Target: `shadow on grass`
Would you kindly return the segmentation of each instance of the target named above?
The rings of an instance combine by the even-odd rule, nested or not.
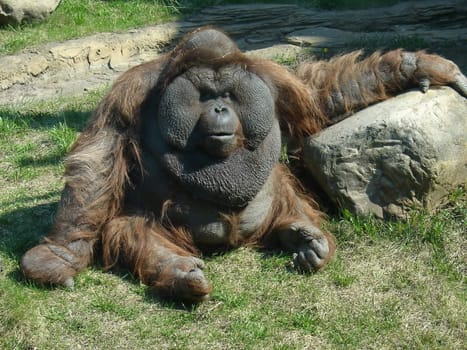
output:
[[[19,171],[27,169],[51,166],[58,166],[77,135],[85,126],[87,121],[91,115],[91,110],[79,110],[80,106],[70,106],[66,109],[55,106],[32,105],[23,107],[10,107],[0,106],[0,146],[5,145],[5,155],[14,162],[14,168]],[[47,109],[54,110],[48,113]]]
[[[57,165],[58,162],[62,159],[64,155],[62,153],[58,152],[53,152],[53,153],[45,155],[42,157],[38,157],[28,156],[22,157],[16,161],[17,165],[21,167],[42,167],[52,165]]]
[[[39,130],[50,129],[64,123],[69,127],[77,131],[81,131],[85,125],[90,116],[92,111],[67,110],[56,112],[30,111],[31,110],[22,111],[18,111],[18,109],[11,109],[4,106],[0,106],[0,116],[1,120],[0,127],[0,131],[3,133],[28,130]]]
[[[161,297],[156,294],[148,287],[146,287],[144,297],[144,301],[148,303],[158,304],[163,309],[192,312],[196,310],[200,303],[189,303],[178,301],[174,301],[167,299]]]
[[[53,200],[49,203],[28,207],[27,205],[36,201],[41,201],[49,199],[56,198],[59,192],[50,192],[44,195],[32,197],[26,196],[15,200],[15,205],[21,208],[6,212],[0,216],[0,250],[3,254],[2,255],[10,258],[18,263],[18,266],[7,274],[6,277],[16,282],[25,286],[34,285],[32,282],[25,280],[19,268],[19,262],[21,257],[26,251],[39,243],[42,237],[47,235],[52,225],[55,212],[58,204],[56,200]]]
[[[0,244],[0,249],[5,255],[17,260],[29,249],[38,244],[41,238],[47,235],[52,225],[58,202],[54,200],[48,203],[30,207],[24,207],[11,211],[6,212],[0,216],[1,233]],[[31,197],[26,197],[18,200],[14,203],[19,206],[24,206],[33,201],[54,198],[60,193],[56,192],[50,192],[43,196]]]
[[[17,262],[17,267],[8,272],[4,276],[17,284],[27,288],[50,290],[57,288],[66,288],[58,286],[39,285],[31,281],[25,279],[20,269],[19,264],[21,257],[26,251],[40,243],[43,237],[47,236],[53,224],[55,214],[58,204],[57,200],[53,200],[49,203],[28,207],[23,207],[0,215],[0,250],[3,255]],[[145,287],[144,298],[145,302],[158,304],[164,309],[170,309],[182,311],[192,311],[196,309],[197,304],[191,304],[167,300],[155,294],[149,287]],[[97,258],[92,267],[105,273],[113,274],[126,281],[135,285],[140,284],[140,281],[128,270],[124,268],[117,268],[107,271],[104,268],[100,260]],[[32,202],[40,200],[45,200],[49,198],[55,198],[60,194],[57,192],[51,192],[44,195],[35,197],[26,197],[15,203],[19,206],[26,206]]]

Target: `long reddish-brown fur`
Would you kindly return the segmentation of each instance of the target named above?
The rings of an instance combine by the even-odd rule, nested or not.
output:
[[[105,266],[110,268],[118,264],[125,264],[144,282],[156,289],[163,295],[173,295],[180,291],[171,269],[175,256],[191,258],[200,254],[187,228],[173,225],[164,213],[171,202],[160,203],[161,213],[150,213],[143,207],[136,212],[125,213],[126,191],[145,175],[140,146],[141,108],[148,95],[154,89],[164,89],[174,77],[187,68],[209,60],[210,51],[184,52],[185,39],[171,54],[131,69],[120,77],[100,104],[66,159],[66,186],[51,234],[44,243],[31,249],[23,259],[22,266],[26,276],[42,283],[70,284],[70,278],[91,263],[95,251],[99,249]],[[215,57],[210,60],[212,67],[230,64],[239,65],[262,78],[271,88],[276,100],[275,110],[283,132],[293,139],[298,140],[320,131],[337,118],[392,96],[402,89],[425,83],[427,78],[431,84],[449,84],[458,70],[454,64],[439,57],[423,53],[407,54],[400,50],[384,53],[376,53],[362,60],[360,51],[325,61],[303,63],[295,74],[274,62],[248,57],[236,50],[221,58]],[[243,244],[262,245],[274,244],[277,237],[270,236],[272,231],[285,229],[294,222],[306,218],[318,227],[322,216],[311,199],[306,196],[292,173],[281,164],[274,169],[275,200],[266,218],[253,235],[246,239],[237,234],[239,212],[222,213],[223,217],[230,226],[230,246]],[[190,281],[190,288],[200,293],[209,293],[212,286],[195,276]],[[322,265],[328,261],[335,249],[334,237],[325,231],[331,250]],[[197,264],[196,260],[186,260],[188,264]]]

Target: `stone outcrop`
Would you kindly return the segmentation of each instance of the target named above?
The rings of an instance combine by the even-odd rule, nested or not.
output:
[[[189,17],[184,21],[190,23],[196,22],[219,26],[225,30],[241,44],[248,46],[257,45],[285,40],[293,43],[313,46],[312,42],[298,38],[305,31],[313,28],[332,29],[338,30],[330,35],[332,39],[336,38],[336,33],[358,37],[363,34],[378,37],[383,33],[392,36],[427,34],[451,32],[443,35],[437,34],[432,38],[428,35],[424,38],[430,43],[441,43],[445,35],[449,35],[450,39],[455,38],[461,41],[465,41],[465,21],[467,21],[467,2],[463,0],[425,0],[421,1],[405,1],[390,7],[340,11],[327,11],[285,4],[269,5],[262,4],[221,6],[208,7]],[[341,44],[345,47],[349,44],[340,40]]]
[[[424,207],[431,210],[442,205],[450,191],[461,185],[465,185],[467,180],[467,100],[449,87],[444,87],[437,89],[432,89],[424,94],[418,91],[411,91],[394,98],[367,108],[311,137],[306,141],[303,151],[304,160],[310,172],[331,199],[340,206],[359,214],[373,214],[379,217],[386,217],[390,216],[403,217],[407,211],[415,207]]]
[[[42,20],[46,18],[56,9],[60,2],[60,0],[0,0],[0,25],[10,24],[12,25],[16,25],[27,22]]]
[[[31,51],[26,51],[16,55],[9,55],[0,58],[0,104],[13,103],[20,103],[52,98],[64,95],[75,95],[90,90],[100,88],[114,79],[124,71],[140,63],[156,58],[180,33],[177,26],[173,24],[149,27],[118,34],[114,33],[102,33],[60,43],[52,43]]]

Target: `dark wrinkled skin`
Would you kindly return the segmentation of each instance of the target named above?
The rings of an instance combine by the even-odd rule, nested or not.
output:
[[[144,124],[143,143],[146,149],[159,159],[165,170],[180,181],[181,185],[201,198],[221,204],[227,203],[231,206],[241,207],[248,203],[259,191],[279,159],[281,143],[279,125],[274,115],[274,103],[270,88],[259,78],[234,66],[228,66],[217,71],[202,67],[195,67],[175,79],[164,92],[157,107],[157,119],[150,116],[145,116]],[[237,147],[238,143],[243,143],[243,147]]]

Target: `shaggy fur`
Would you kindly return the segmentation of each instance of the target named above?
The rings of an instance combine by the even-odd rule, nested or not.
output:
[[[175,49],[166,56],[131,69],[120,77],[98,107],[66,159],[66,184],[51,233],[41,244],[28,251],[22,259],[21,266],[25,276],[42,284],[73,285],[73,277],[96,259],[101,259],[106,267],[126,266],[160,296],[198,303],[207,298],[212,288],[202,271],[203,264],[199,257],[204,250],[231,248],[246,244],[263,247],[276,246],[294,253],[294,263],[300,271],[318,270],[327,263],[335,251],[335,243],[332,235],[320,229],[321,214],[313,201],[304,194],[298,182],[285,166],[277,163],[251,201],[242,206],[214,203],[196,197],[163,170],[155,156],[148,155],[142,140],[142,123],[148,112],[154,114],[153,106],[176,77],[197,66],[206,66],[215,71],[223,67],[234,66],[254,74],[267,84],[275,102],[274,111],[283,135],[297,142],[357,110],[390,97],[402,90],[415,86],[425,89],[431,84],[454,84],[465,79],[455,64],[440,57],[422,52],[408,53],[400,50],[374,54],[363,60],[359,51],[327,61],[302,63],[295,74],[271,61],[247,57],[222,33],[211,28],[203,28],[187,35]],[[241,127],[237,151],[245,148]]]

